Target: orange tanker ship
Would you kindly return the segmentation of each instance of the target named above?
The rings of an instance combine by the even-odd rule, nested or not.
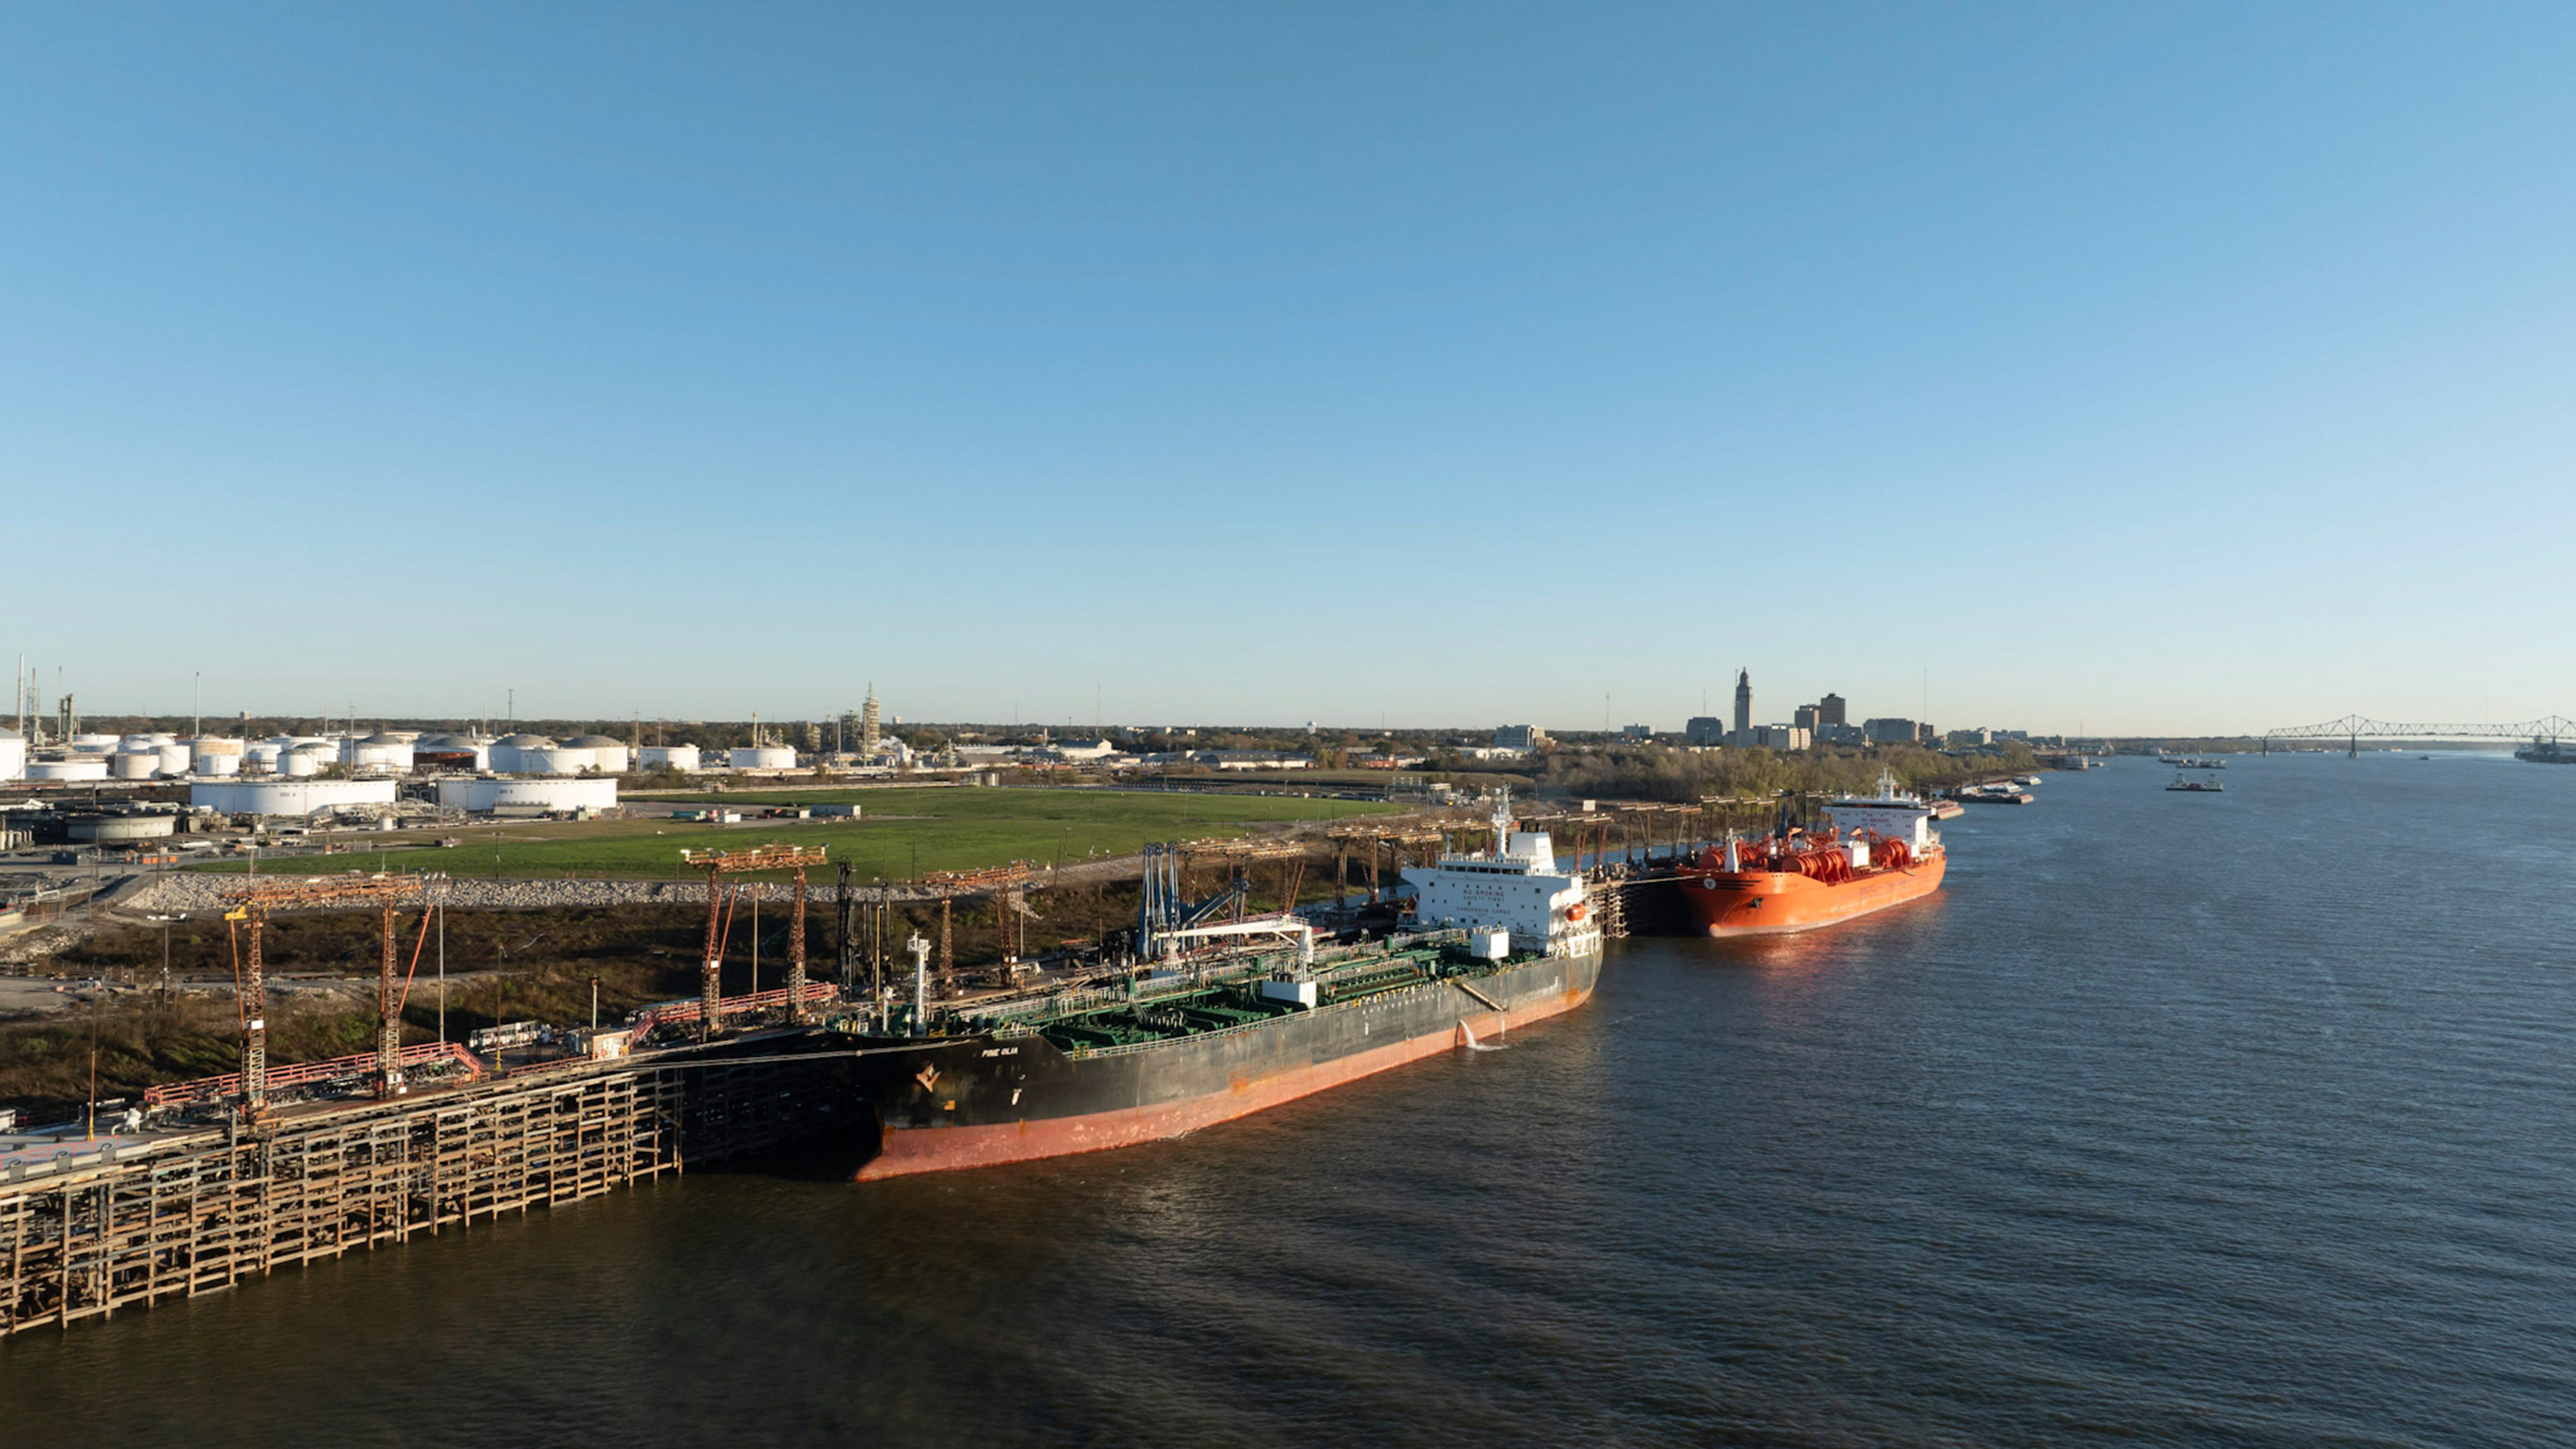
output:
[[[1770,837],[1712,847],[1680,872],[1683,899],[1692,916],[1711,937],[1788,933],[1826,926],[1929,895],[1940,887],[1947,857],[1938,835],[1930,829],[1931,809],[1916,798],[1895,792],[1892,776],[1884,776],[1878,797],[1837,799],[1827,807],[1835,827],[1815,832],[1791,826],[1785,818]]]

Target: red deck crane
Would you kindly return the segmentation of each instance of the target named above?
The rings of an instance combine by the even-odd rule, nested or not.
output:
[[[806,984],[805,922],[808,868],[825,862],[828,847],[768,844],[742,850],[680,852],[682,862],[707,874],[709,914],[703,963],[701,1041],[713,1035],[720,1018],[720,971],[728,913],[723,910],[722,877],[780,870],[792,871],[794,894],[790,936],[790,976],[787,997],[790,1020],[801,1022],[806,1018],[805,988]]]
[[[225,919],[248,924],[248,949],[236,977],[244,1036],[243,1097],[246,1115],[259,1116],[267,1105],[263,935],[266,918],[273,910],[366,903],[381,908],[382,943],[378,1001],[378,1091],[388,1098],[401,1090],[399,1017],[403,1002],[395,987],[396,920],[403,897],[424,888],[417,877],[351,874],[346,876],[259,880],[228,888],[222,893],[232,907]]]

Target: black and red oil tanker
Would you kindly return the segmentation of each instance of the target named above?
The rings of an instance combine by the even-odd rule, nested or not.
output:
[[[1108,989],[1024,993],[959,1005],[937,1016],[917,1006],[922,1033],[855,1032],[858,1091],[880,1131],[860,1179],[996,1164],[1124,1146],[1223,1122],[1577,1008],[1592,996],[1601,963],[1601,935],[1587,917],[1581,877],[1557,872],[1546,834],[1496,831],[1505,848],[1489,854],[1454,855],[1406,876],[1415,889],[1419,935],[1318,950],[1311,930],[1293,914],[1219,921],[1177,916],[1154,920],[1156,878],[1149,865],[1145,943],[1155,965]],[[1289,943],[1266,952],[1250,946],[1264,936]]]

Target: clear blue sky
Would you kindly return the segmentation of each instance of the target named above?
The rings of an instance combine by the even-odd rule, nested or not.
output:
[[[496,712],[512,687],[523,715],[807,716],[855,704],[869,680],[907,718],[1074,720],[1165,720],[1431,724],[1680,722],[1750,666],[1765,718],[1830,688],[1869,712],[1938,722],[2140,731],[2254,729],[2344,714],[2509,719],[2576,710],[2576,10],[2565,6],[1369,5],[1342,6],[11,6],[0,20],[0,651],[63,674],[88,711],[183,710],[200,669],[207,711]]]

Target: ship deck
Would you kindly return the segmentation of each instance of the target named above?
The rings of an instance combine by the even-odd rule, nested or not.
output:
[[[955,1024],[1001,1036],[1037,1035],[1074,1058],[1137,1049],[1167,1042],[1257,1027],[1307,1008],[1295,1002],[1261,995],[1261,984],[1288,972],[1296,958],[1274,952],[1223,958],[1167,975],[1143,978],[1129,986],[1062,991],[973,1004],[955,1011]],[[1443,980],[1472,981],[1543,958],[1525,952],[1494,962],[1455,955],[1456,932],[1411,938],[1394,948],[1356,947],[1326,953],[1297,976],[1316,985],[1316,1010]]]

